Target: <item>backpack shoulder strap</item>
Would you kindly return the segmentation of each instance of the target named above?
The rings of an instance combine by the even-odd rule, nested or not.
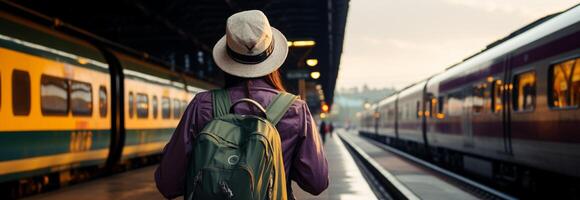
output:
[[[231,106],[231,101],[228,94],[227,90],[222,89],[218,89],[216,90],[212,90],[212,96],[213,112],[214,118],[215,118],[228,114],[230,106]]]
[[[298,97],[292,94],[285,92],[281,92],[276,96],[275,96],[272,102],[268,107],[266,112],[268,117],[268,118],[272,124],[276,125],[282,118],[286,112],[290,107],[292,104]]]

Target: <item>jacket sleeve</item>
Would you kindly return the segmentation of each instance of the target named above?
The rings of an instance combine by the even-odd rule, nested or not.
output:
[[[198,108],[197,103],[197,98],[194,99],[187,108],[182,117],[170,140],[163,149],[163,154],[161,162],[155,172],[155,179],[158,190],[163,196],[169,199],[175,198],[184,194],[185,179],[188,162],[191,149],[191,142],[193,139],[195,129],[195,123],[194,114]]]
[[[301,123],[303,126],[301,130],[303,137],[297,148],[297,154],[294,158],[292,167],[294,168],[292,171],[292,180],[296,181],[299,186],[304,190],[312,194],[317,195],[324,191],[328,186],[329,182],[328,173],[328,166],[326,158],[319,133],[318,133],[316,125],[306,104],[304,102],[303,107],[303,112],[301,116]]]

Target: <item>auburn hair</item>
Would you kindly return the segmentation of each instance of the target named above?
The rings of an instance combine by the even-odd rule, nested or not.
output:
[[[266,81],[267,82],[276,89],[283,92],[286,92],[286,90],[284,86],[281,77],[281,73],[278,71],[280,70],[275,70],[275,71],[264,77],[264,78]]]
[[[252,84],[250,80],[257,80],[261,79],[264,80],[275,89],[281,92],[285,92],[286,91],[283,85],[281,77],[281,73],[277,70],[265,76],[256,78],[244,78],[235,76],[225,73],[225,88],[228,88],[241,85],[245,87],[245,88],[244,92],[246,97],[252,99],[252,95],[250,91],[251,84]],[[251,111],[256,112],[256,111],[252,105],[250,108]]]

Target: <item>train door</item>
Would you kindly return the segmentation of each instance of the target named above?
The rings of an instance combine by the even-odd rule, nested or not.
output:
[[[471,93],[471,87],[467,87],[463,89],[462,88],[463,104],[462,114],[461,116],[462,132],[464,136],[464,146],[467,147],[473,147],[474,142],[473,135],[473,128],[472,123],[473,119],[472,112],[471,108],[473,107],[473,97]]]
[[[505,67],[507,66],[506,60],[502,57],[497,64],[494,64],[483,70],[490,72],[487,76],[480,79],[473,83],[469,91],[465,93],[469,95],[471,107],[466,107],[465,114],[470,120],[471,129],[467,130],[466,144],[473,144],[473,151],[491,156],[496,156],[495,154],[499,153],[504,154],[506,150],[508,139],[504,121],[506,120],[504,115],[505,110],[504,90],[506,83]]]
[[[512,74],[512,70],[510,66],[511,62],[510,55],[509,55],[504,58],[503,66],[504,76],[504,83],[499,85],[502,85],[501,91],[502,101],[502,131],[504,148],[504,152],[508,154],[513,154],[512,148],[511,139],[511,114],[512,107],[511,101],[513,85]]]
[[[395,137],[397,140],[398,142],[399,138],[399,132],[398,128],[399,120],[399,100],[398,95],[397,93],[397,98],[395,100],[395,106],[393,115],[394,123],[394,131]]]
[[[111,96],[110,97],[111,101],[110,105],[111,113],[111,130],[109,152],[107,163],[107,168],[111,169],[120,161],[125,140],[125,131],[124,112],[121,111],[124,110],[124,96],[122,95],[124,92],[124,86],[122,68],[120,62],[116,56],[106,48],[99,48],[109,64],[110,83],[111,87],[110,92]]]

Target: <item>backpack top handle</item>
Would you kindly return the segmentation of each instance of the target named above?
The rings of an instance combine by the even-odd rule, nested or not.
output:
[[[266,110],[260,104],[254,100],[247,98],[243,98],[241,99],[240,99],[231,105],[229,112],[232,113],[234,113],[234,110],[235,106],[239,104],[244,102],[250,104],[250,105],[254,105],[256,107],[263,113],[266,118],[268,117]]]

